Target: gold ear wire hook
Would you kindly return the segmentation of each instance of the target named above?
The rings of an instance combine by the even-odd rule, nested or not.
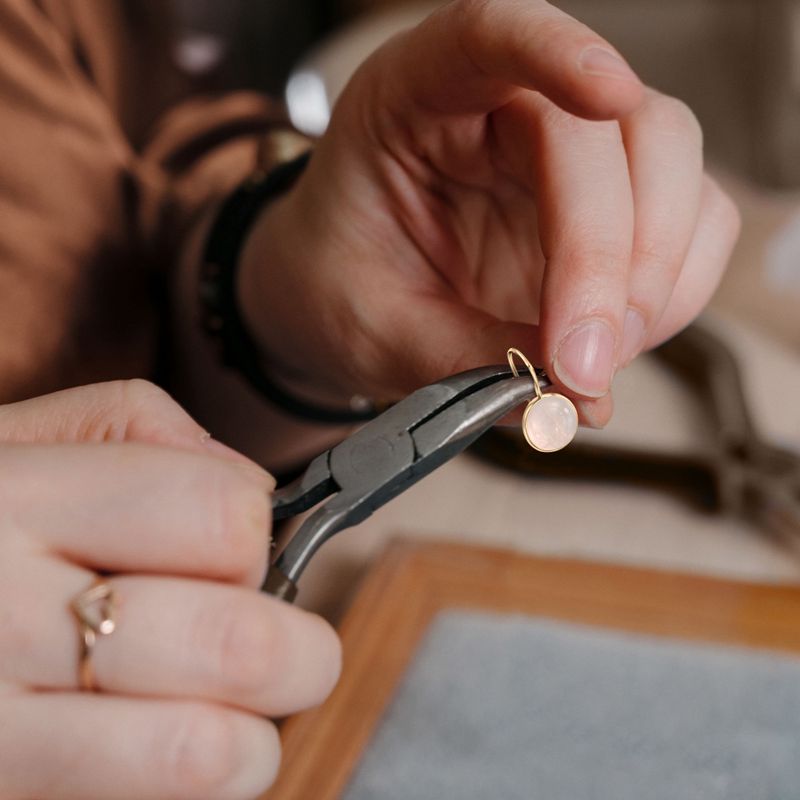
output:
[[[536,393],[537,399],[541,399],[543,395],[541,389],[537,374],[534,367],[524,354],[516,348],[511,347],[507,351],[507,358],[514,377],[519,377],[519,373],[514,360],[515,356],[519,357],[526,367],[530,374],[533,380]]]

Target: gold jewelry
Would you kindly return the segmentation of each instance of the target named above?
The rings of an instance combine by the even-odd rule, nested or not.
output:
[[[520,377],[514,359],[516,355],[523,362],[533,379],[536,397],[529,402],[523,414],[522,429],[523,435],[530,446],[540,452],[555,452],[567,446],[575,436],[578,426],[578,416],[576,408],[569,399],[558,393],[543,393],[534,367],[521,351],[515,348],[509,348],[507,352],[508,363],[515,377]]]
[[[80,688],[87,691],[97,691],[91,657],[98,636],[111,634],[116,628],[115,614],[116,610],[116,596],[110,584],[98,577],[91,587],[79,594],[72,602],[70,607],[79,625],[81,637],[81,649],[78,668]]]

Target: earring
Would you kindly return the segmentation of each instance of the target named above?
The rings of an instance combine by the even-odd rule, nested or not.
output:
[[[522,352],[515,348],[509,348],[507,353],[508,362],[514,376],[520,377],[515,361],[515,356],[519,357],[526,367],[533,380],[536,393],[536,397],[529,402],[523,414],[522,429],[525,439],[531,447],[540,452],[555,452],[567,446],[575,436],[578,426],[578,415],[575,407],[569,399],[558,393],[542,393],[535,369]]]

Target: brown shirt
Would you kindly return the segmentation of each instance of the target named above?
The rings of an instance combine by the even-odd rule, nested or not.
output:
[[[158,309],[154,287],[177,260],[198,219],[251,170],[260,139],[283,116],[274,103],[259,95],[243,92],[220,97],[186,97],[191,88],[170,62],[170,31],[162,0],[0,0],[0,403],[60,387],[113,377],[151,374],[157,345]]]

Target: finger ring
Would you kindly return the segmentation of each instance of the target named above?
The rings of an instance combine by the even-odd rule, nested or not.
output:
[[[81,649],[78,670],[80,688],[87,691],[97,691],[91,659],[93,650],[98,636],[111,634],[116,628],[115,616],[116,606],[115,594],[110,584],[98,577],[92,585],[73,600],[70,607],[78,623],[81,636]]]

